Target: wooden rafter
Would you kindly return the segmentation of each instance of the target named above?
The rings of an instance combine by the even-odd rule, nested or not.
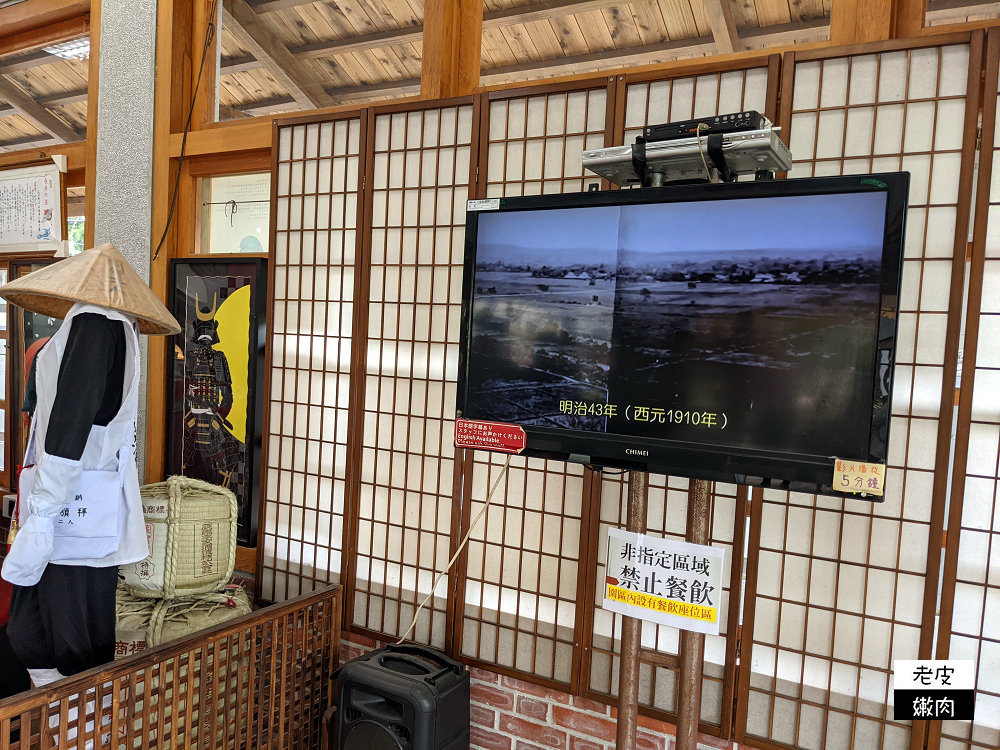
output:
[[[622,64],[639,64],[663,59],[666,52],[672,58],[709,54],[716,50],[714,37],[705,36],[675,41],[534,61],[494,68],[481,69],[481,85],[488,85],[507,82],[511,75],[536,71],[543,75],[555,75],[564,67],[568,73],[598,63],[608,67]],[[766,27],[743,29],[740,37],[742,46],[759,46],[816,39],[829,33],[829,20],[820,18],[804,22],[796,22]],[[407,79],[327,89],[328,95],[337,103],[375,96],[405,96],[419,93],[420,79]],[[233,107],[249,114],[262,115],[288,109],[296,103],[290,95],[237,105]],[[222,65],[223,74],[230,71],[224,59]]]
[[[287,50],[295,57],[307,58],[326,57],[420,41],[423,33],[422,25],[293,47]],[[585,0],[579,3],[568,0],[546,0],[541,3],[518,7],[484,15],[483,28],[499,28],[513,24],[564,16],[569,12],[580,12],[621,5],[623,0]],[[829,32],[829,18],[818,18],[812,20],[759,28],[743,28],[738,34],[734,49],[742,49],[746,46],[800,41],[804,38],[815,38]],[[251,54],[222,59],[220,69],[222,74],[245,72],[262,66]],[[667,43],[682,42],[690,43],[694,40],[675,40]],[[615,54],[615,50],[593,54]],[[706,0],[711,3],[720,0]],[[620,50],[627,55],[627,50]]]
[[[991,1],[978,3],[970,3],[966,0],[928,0],[926,10],[926,22],[932,22],[953,21],[966,18],[970,16],[987,16],[1000,14],[1000,2]]]
[[[88,34],[90,28],[89,15],[85,14],[74,18],[38,28],[29,29],[18,34],[0,37],[0,55],[5,55],[32,50],[70,40]]]
[[[0,97],[13,107],[17,112],[43,131],[50,134],[57,142],[66,143],[80,140],[81,136],[72,128],[61,120],[6,76],[0,76]]]
[[[86,101],[88,96],[88,91],[85,89],[73,91],[59,94],[55,94],[37,98],[36,101],[41,106],[48,108],[67,105]],[[0,104],[0,116],[6,116],[17,110],[12,104]]]
[[[12,73],[56,62],[60,59],[56,56],[42,50],[37,50],[33,52],[12,58],[6,59],[0,62],[0,75],[5,74]]]
[[[727,54],[742,50],[743,46],[736,25],[731,6],[730,0],[703,0],[703,8],[711,26],[717,49],[719,54]]]
[[[225,0],[223,7],[224,20],[228,31],[236,38],[240,45],[249,50],[285,90],[304,107],[330,107],[334,102],[326,93],[321,84],[313,80],[313,76],[288,50],[274,32],[270,30],[244,0]]]
[[[11,150],[20,150],[26,147],[38,144],[48,144],[53,140],[53,136],[46,134],[25,136],[10,140],[4,141],[0,141],[0,150],[6,151]]]

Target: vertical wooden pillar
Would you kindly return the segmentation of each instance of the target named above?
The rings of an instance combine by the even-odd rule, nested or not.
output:
[[[836,46],[917,36],[925,25],[926,0],[834,0],[831,11],[830,41]]]
[[[155,255],[167,223],[177,172],[177,160],[170,157],[172,133],[182,133],[187,116],[197,68],[191,61],[196,54],[200,63],[201,44],[193,50],[193,4],[184,0],[160,0],[158,7],[157,32],[157,72],[154,117],[152,217],[151,254]],[[148,351],[150,376],[147,385],[147,424],[146,483],[162,481],[166,475],[167,394],[165,380],[172,362],[169,356],[171,337],[150,337]],[[171,228],[157,256],[151,257],[150,286],[165,305],[168,301],[170,259],[175,255],[181,212],[179,205],[171,221]]]
[[[482,35],[483,0],[426,0],[425,7],[421,80],[421,99],[432,99],[468,95],[479,85]]]
[[[85,172],[84,209],[85,218],[84,227],[84,248],[88,249],[94,247],[94,226],[96,211],[96,181],[98,110],[99,69],[101,16],[101,0],[91,0],[90,21],[90,54],[88,63],[87,130]]]

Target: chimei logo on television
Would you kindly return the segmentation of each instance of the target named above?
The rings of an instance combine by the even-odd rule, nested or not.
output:
[[[649,457],[649,450],[632,449],[630,448],[625,451],[626,455],[637,456]]]

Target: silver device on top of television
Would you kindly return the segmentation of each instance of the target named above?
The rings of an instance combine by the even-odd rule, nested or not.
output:
[[[582,157],[583,167],[620,186],[655,186],[668,182],[688,180],[732,181],[737,175],[756,175],[758,179],[769,179],[776,171],[787,171],[793,166],[792,154],[780,138],[780,128],[776,128],[764,117],[753,113],[756,117],[739,119],[739,125],[724,126],[737,120],[738,115],[725,115],[686,122],[645,128],[644,134],[652,134],[654,138],[638,136],[635,144],[583,151]]]

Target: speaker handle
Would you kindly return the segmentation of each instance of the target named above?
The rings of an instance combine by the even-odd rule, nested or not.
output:
[[[464,665],[432,649],[423,646],[411,645],[387,644],[384,651],[394,653],[412,655],[430,660],[441,666],[443,672],[452,672],[460,676],[464,671]],[[433,684],[441,675],[441,671],[437,674],[429,675],[423,679]]]

